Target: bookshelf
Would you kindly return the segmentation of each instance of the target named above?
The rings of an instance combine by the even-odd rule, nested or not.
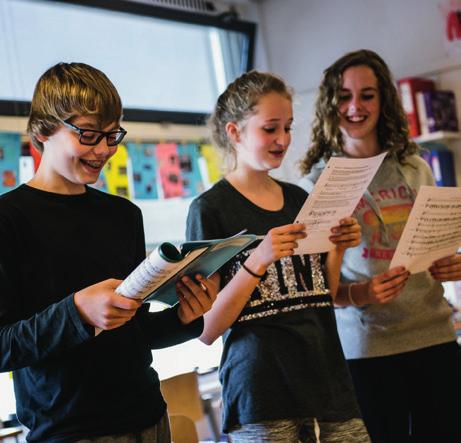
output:
[[[445,142],[452,141],[461,140],[461,132],[437,131],[436,132],[425,134],[423,134],[413,138],[413,141],[419,144],[423,144],[433,142]]]
[[[436,147],[435,145],[444,145],[452,154],[452,159],[447,161],[447,155],[445,155],[445,167],[453,167],[455,180],[458,186],[461,184],[461,131],[438,131],[430,133],[422,134],[411,139],[423,148],[431,149]],[[435,176],[438,174],[431,164],[431,167]],[[439,171],[440,176],[440,167],[438,167]]]

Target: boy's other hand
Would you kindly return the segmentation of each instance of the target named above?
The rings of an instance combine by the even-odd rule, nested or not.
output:
[[[105,330],[115,329],[123,325],[133,317],[143,302],[128,298],[115,293],[115,290],[122,280],[108,279],[79,291],[74,294],[74,302],[77,309],[84,322],[98,328]]]
[[[187,276],[182,277],[177,283],[176,286],[177,293],[179,297],[179,304],[178,315],[181,322],[186,325],[200,317],[209,310],[216,298],[219,288],[219,280],[212,275],[208,280],[201,275],[196,275],[195,280]]]

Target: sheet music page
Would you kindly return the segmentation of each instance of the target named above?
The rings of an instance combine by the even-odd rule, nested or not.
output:
[[[296,218],[295,222],[304,223],[306,227],[307,238],[298,241],[298,247],[295,251],[296,254],[309,254],[329,251],[334,248],[334,244],[330,242],[328,238],[331,234],[330,229],[338,224],[339,220],[352,214],[387,153],[386,152],[370,158],[358,158],[331,157],[329,161]]]
[[[154,249],[128,277],[116,288],[115,292],[126,297],[142,300],[153,291],[159,287],[182,269],[200,255],[206,251],[209,247],[205,247],[191,251],[180,262],[171,262],[164,259],[159,252],[159,248]]]
[[[461,243],[461,188],[454,187],[421,186],[389,267],[405,266],[412,274],[427,270],[435,260],[455,254]]]

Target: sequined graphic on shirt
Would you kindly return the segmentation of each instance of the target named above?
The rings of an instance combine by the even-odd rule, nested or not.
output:
[[[326,286],[322,266],[320,253],[310,255],[297,255],[289,257],[284,257],[269,266],[266,273],[252,294],[250,301],[246,305],[237,321],[241,322],[263,317],[273,316],[282,313],[308,308],[328,307],[332,305],[332,301],[329,290]],[[224,282],[227,283],[238,271],[245,260],[251,255],[252,249],[237,255],[235,259],[225,272]]]

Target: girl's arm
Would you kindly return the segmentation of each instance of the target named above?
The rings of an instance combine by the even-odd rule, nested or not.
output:
[[[206,344],[211,344],[220,336],[234,323],[249,300],[251,295],[266,271],[269,265],[283,257],[293,255],[294,250],[297,246],[297,240],[306,237],[303,224],[289,224],[271,229],[267,234],[264,239],[246,260],[244,264],[225,287],[220,291],[217,298],[209,312],[205,314],[205,325],[200,340]]]
[[[328,252],[326,263],[326,273],[328,284],[332,298],[336,301],[339,286],[340,272],[342,261],[344,254],[344,250],[338,250],[336,248]]]
[[[339,225],[332,228],[332,234],[329,239],[337,246],[328,253],[326,264],[326,273],[329,287],[332,298],[335,299],[338,291],[341,265],[345,250],[348,248],[358,246],[361,240],[361,228],[356,219],[352,217],[341,219]]]

